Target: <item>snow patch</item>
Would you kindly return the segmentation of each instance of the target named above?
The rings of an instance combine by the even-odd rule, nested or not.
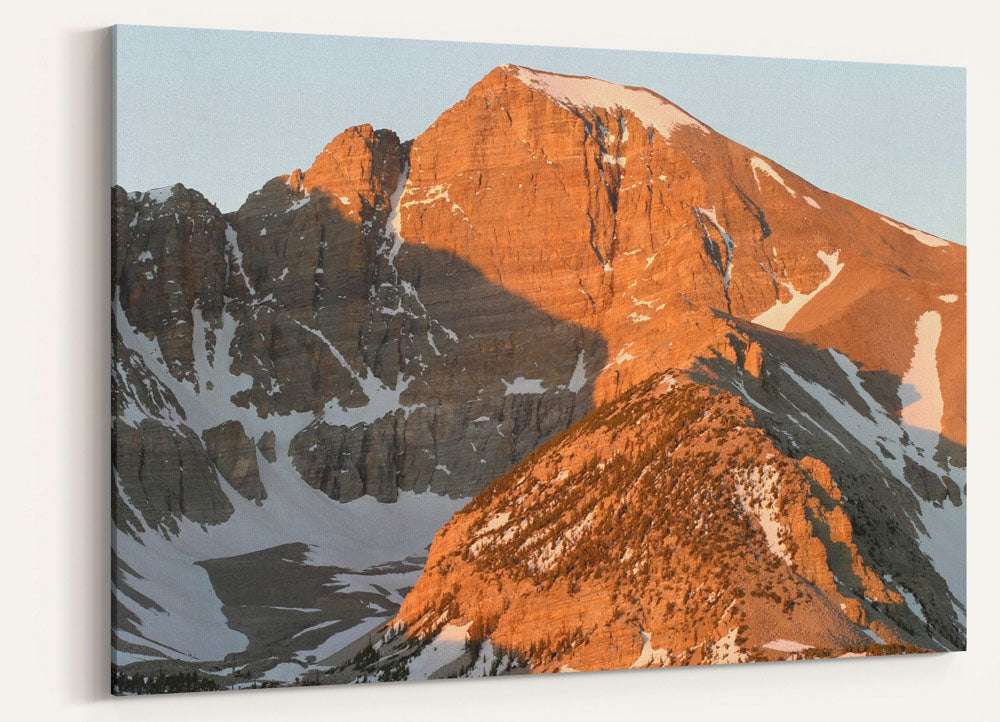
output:
[[[646,668],[656,666],[669,666],[671,659],[667,650],[662,648],[653,648],[651,640],[651,635],[644,630],[640,628],[640,635],[643,641],[643,646],[639,656],[630,666],[630,668]]]
[[[451,203],[451,208],[453,212],[458,212],[467,220],[469,220],[463,209],[449,197],[449,184],[440,184],[424,188],[418,188],[407,183],[404,195],[408,197],[422,191],[426,197],[415,200],[410,200],[401,203],[401,207],[408,207],[414,205],[423,205],[432,204],[440,200]]]
[[[504,396],[518,394],[541,394],[545,392],[542,379],[529,379],[519,376],[514,381],[510,382],[503,378],[501,380],[505,387]]]
[[[883,645],[885,644],[885,641],[876,633],[872,630],[868,628],[863,628],[863,632],[878,644]]]
[[[918,497],[920,505],[920,520],[926,532],[918,537],[919,548],[932,560],[935,569],[947,583],[949,590],[959,603],[953,606],[959,619],[964,625],[966,596],[967,568],[966,504],[954,505],[949,499],[945,499],[939,507]]]
[[[720,224],[716,216],[714,208],[707,209],[703,208],[695,208],[696,216],[701,227],[706,236],[710,237],[708,230],[704,223],[703,217],[708,218],[722,238],[727,250],[726,259],[726,266],[723,272],[723,283],[724,289],[728,298],[728,293],[732,274],[735,243],[731,237]]]
[[[506,654],[501,658],[488,638],[482,642],[479,655],[473,663],[472,667],[462,675],[466,677],[484,677],[491,676],[496,668],[510,667],[510,661]]]
[[[885,217],[880,217],[880,219],[887,224],[910,235],[923,244],[932,247],[942,247],[950,245],[950,242],[941,238],[899,223]]]
[[[779,488],[779,475],[774,467],[766,466],[761,468],[741,469],[735,475],[737,493],[745,512],[757,520],[764,533],[769,550],[788,565],[792,565],[792,559],[782,539],[783,528],[779,522],[777,505]]]
[[[487,533],[495,531],[501,528],[507,524],[511,516],[509,512],[504,512],[495,515],[482,529],[482,533]]]
[[[587,380],[586,375],[584,355],[584,351],[582,349],[578,355],[576,365],[568,384],[568,390],[573,393],[578,393],[584,386]]]
[[[164,657],[160,656],[152,656],[127,652],[112,648],[112,663],[116,666],[120,667],[137,662],[152,661],[164,661]]]
[[[306,663],[311,656],[316,660],[305,671],[321,667],[326,669],[327,665],[322,664],[324,660],[340,651],[359,638],[375,629],[381,624],[385,622],[385,617],[367,617],[356,625],[346,630],[333,634],[315,648],[298,651],[295,658]],[[330,625],[335,624],[340,620],[332,620],[324,624]],[[324,625],[317,625],[311,629],[319,628]]]
[[[394,264],[394,260],[398,253],[404,241],[401,232],[400,204],[402,195],[405,191],[409,173],[408,163],[401,171],[397,186],[390,199],[390,212],[386,226],[386,234],[388,238],[388,247],[384,246],[380,251],[386,252],[387,258],[390,264]]]
[[[778,301],[770,308],[753,319],[754,323],[774,330],[783,331],[798,312],[824,289],[831,284],[843,269],[846,264],[838,263],[839,255],[839,249],[831,254],[821,251],[817,251],[817,256],[829,271],[828,277],[809,293],[803,293],[797,290],[791,282],[787,281],[783,284],[792,297],[787,301]]]
[[[280,663],[263,674],[259,680],[290,684],[294,682],[306,672],[307,668],[302,664],[295,662]]]
[[[775,639],[764,644],[762,647],[768,649],[781,652],[793,653],[802,651],[813,648],[813,646],[785,639]]]
[[[928,623],[923,611],[914,594],[907,589],[900,586],[898,590],[903,598],[908,607],[921,622],[926,626]]]
[[[674,131],[682,127],[693,127],[707,134],[710,130],[676,106],[648,90],[628,87],[589,77],[579,77],[540,72],[517,66],[506,66],[525,84],[544,93],[567,109],[605,109],[611,111],[618,109],[631,111],[645,127],[652,127],[668,140]]]
[[[779,184],[793,197],[797,196],[796,192],[786,184],[782,177],[764,160],[756,156],[751,159],[751,165],[759,190],[761,190],[760,183],[760,178],[757,171],[761,171],[769,176]]]
[[[427,680],[438,670],[456,660],[464,654],[466,643],[469,638],[468,631],[472,624],[471,620],[463,626],[451,623],[446,625],[433,640],[424,647],[419,654],[408,662],[408,680]]]
[[[398,372],[396,382],[392,388],[386,385],[366,366],[364,376],[355,371],[338,349],[320,331],[311,328],[296,320],[295,323],[318,338],[330,351],[335,358],[354,379],[369,400],[365,406],[347,409],[341,407],[337,399],[330,400],[323,409],[323,414],[327,423],[353,426],[360,423],[371,423],[398,410],[403,410],[407,416],[420,405],[408,406],[401,403],[401,396],[413,380],[413,377],[404,378],[402,372]]]
[[[614,366],[623,364],[628,361],[634,360],[636,357],[629,353],[628,350],[633,345],[633,342],[629,342],[622,347],[618,352],[615,358],[604,367],[605,370]]]
[[[596,515],[597,509],[590,511],[584,518],[544,545],[534,554],[528,565],[537,575],[552,568],[562,555],[576,544],[592,527],[593,519]]]
[[[173,186],[169,187],[164,187],[152,189],[146,192],[150,202],[161,204],[165,203],[173,194]]]
[[[936,311],[927,311],[919,317],[915,329],[917,340],[909,369],[903,377],[899,392],[899,397],[902,403],[902,420],[917,433],[921,430],[932,433],[936,436],[940,434],[944,405],[936,359],[937,348],[942,329],[941,315]],[[936,446],[937,439],[926,439],[925,447]]]
[[[286,214],[297,210],[303,207],[309,203],[310,199],[310,195],[307,193],[300,199],[295,200],[285,211]]]
[[[736,640],[738,633],[738,628],[732,628],[726,635],[715,642],[709,650],[709,658],[708,660],[710,664],[719,664],[742,663],[748,661],[748,655],[741,649]]]
[[[235,263],[238,268],[238,272],[243,278],[249,293],[252,296],[256,295],[256,291],[250,282],[249,277],[245,274],[244,258],[237,240],[237,233],[228,222],[225,229],[225,242],[227,253],[227,263],[228,261],[228,255],[231,254]],[[266,231],[262,228],[261,235],[264,235]],[[228,271],[232,272],[231,267]]]

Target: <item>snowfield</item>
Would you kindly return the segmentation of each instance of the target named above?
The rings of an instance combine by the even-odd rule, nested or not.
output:
[[[227,653],[245,650],[248,639],[229,627],[206,571],[194,562],[233,556],[298,541],[311,546],[306,564],[363,569],[425,553],[435,533],[467,501],[403,491],[397,504],[383,504],[368,496],[343,505],[310,487],[292,472],[281,472],[258,456],[268,498],[261,507],[237,493],[223,480],[220,484],[237,511],[222,525],[202,527],[183,518],[179,535],[168,538],[155,531],[145,531],[139,541],[116,528],[112,530],[117,556],[141,576],[135,577],[122,571],[123,579],[138,592],[154,600],[164,611],[147,610],[120,592],[116,597],[139,618],[144,640],[134,640],[161,650],[166,656],[190,660],[221,660]],[[375,583],[396,589],[389,576],[337,575],[337,581],[352,584],[345,591],[368,591],[365,586]],[[396,580],[400,588],[414,584],[418,573]],[[340,634],[345,644],[364,632],[357,629]],[[326,644],[315,655],[328,656],[337,650]],[[403,599],[396,591],[389,597],[398,603]]]

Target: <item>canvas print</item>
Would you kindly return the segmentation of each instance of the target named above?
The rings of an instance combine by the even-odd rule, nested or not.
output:
[[[964,231],[964,71],[956,69],[119,26],[113,30],[115,133],[112,215],[112,692],[130,694],[595,671],[954,651],[966,647],[966,259]]]

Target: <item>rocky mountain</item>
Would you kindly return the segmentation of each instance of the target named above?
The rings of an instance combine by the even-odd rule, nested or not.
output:
[[[412,142],[362,124],[337,135],[307,168],[271,180],[228,215],[182,184],[141,194],[113,188],[113,357],[116,662],[133,670],[170,659],[237,684],[315,679],[328,681],[679,664],[964,646],[965,249],[831,195],[708,127],[650,90],[502,65]]]

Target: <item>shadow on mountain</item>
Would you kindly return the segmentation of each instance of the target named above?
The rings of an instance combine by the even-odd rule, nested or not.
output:
[[[400,489],[470,497],[550,437],[586,415],[593,407],[593,381],[572,385],[578,362],[591,377],[606,365],[607,346],[597,333],[549,315],[497,285],[456,255],[405,242],[392,259],[386,254],[385,238],[369,229],[386,227],[386,208],[364,208],[365,224],[340,212],[341,202],[316,191],[307,200],[276,178],[234,214],[222,216],[196,192],[175,185],[163,209],[146,224],[141,203],[116,188],[116,277],[112,280],[129,321],[159,340],[169,339],[163,358],[173,374],[209,387],[195,372],[197,319],[190,312],[206,288],[212,296],[215,322],[206,318],[206,346],[218,341],[227,313],[238,323],[228,348],[209,349],[209,353],[229,355],[228,379],[215,379],[211,391],[225,391],[235,406],[255,408],[263,427],[296,412],[313,413],[314,420],[297,433],[289,448],[296,471],[312,486],[343,502],[366,495],[394,502]],[[185,209],[195,209],[202,221],[196,226],[199,254],[184,253]],[[171,514],[205,516],[177,505],[152,511],[147,517],[158,521]],[[173,479],[143,478],[140,488],[176,485]],[[249,388],[219,388],[245,374],[253,378]],[[173,326],[185,328],[190,349],[178,348]],[[157,464],[115,464],[153,474]],[[155,316],[164,332],[139,320],[148,313]],[[230,223],[236,230],[237,249],[223,231]],[[146,492],[138,505],[145,504],[158,495]],[[125,488],[136,488],[135,480],[123,478]],[[132,452],[118,444],[118,458]],[[181,289],[171,294],[158,291],[163,287]],[[157,450],[145,448],[147,463]],[[275,215],[274,206],[291,209]]]

